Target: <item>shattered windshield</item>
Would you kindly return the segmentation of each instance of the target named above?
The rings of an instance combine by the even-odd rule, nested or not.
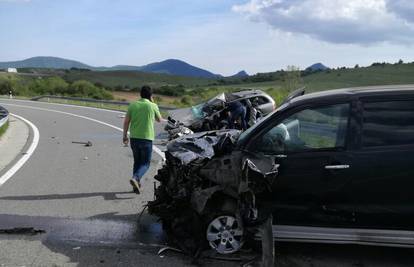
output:
[[[205,118],[206,114],[211,114],[211,113],[224,108],[224,103],[226,103],[226,96],[223,92],[215,97],[204,103],[199,104],[195,106],[191,107],[192,115],[193,113],[194,118],[199,119]]]
[[[205,105],[205,103],[201,103],[201,104],[194,106],[193,105],[191,109],[193,114],[195,118],[200,119],[202,119],[204,116],[203,108]]]

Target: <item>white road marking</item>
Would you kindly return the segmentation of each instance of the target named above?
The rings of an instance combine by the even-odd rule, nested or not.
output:
[[[45,111],[58,113],[80,118],[95,122],[112,128],[119,131],[123,132],[123,129],[120,128],[102,121],[101,121],[88,117],[67,112],[60,111],[51,109],[42,108],[38,107],[26,106],[14,104],[9,104],[7,103],[3,105],[6,105],[32,109]],[[158,147],[154,146],[153,147],[153,151],[159,155],[162,159],[164,162],[165,160],[165,155]]]
[[[26,119],[22,117],[15,114],[10,114],[10,115],[19,119],[23,121],[31,127],[34,135],[33,140],[30,146],[27,150],[14,166],[9,169],[4,175],[0,177],[0,186],[1,186],[15,174],[26,162],[32,155],[34,152],[39,142],[40,135],[38,129],[33,123]]]
[[[15,99],[0,98],[0,100],[5,100],[7,103],[7,101],[12,102],[14,101],[19,102],[38,103],[50,105],[59,106],[69,107],[74,108],[72,107],[79,108],[88,109],[101,111],[105,111],[115,113],[119,113],[124,114],[127,112],[123,111],[119,111],[106,109],[100,108],[91,107],[75,105],[57,103],[53,103],[38,101],[27,100]]]

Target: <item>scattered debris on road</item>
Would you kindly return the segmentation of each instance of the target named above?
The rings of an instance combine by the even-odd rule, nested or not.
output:
[[[172,251],[180,253],[183,253],[183,251],[179,250],[179,249],[167,246],[168,247],[164,247],[159,250],[157,254],[159,257],[163,257],[164,256],[163,253],[167,251]]]
[[[91,147],[92,146],[92,142],[91,141],[83,142],[76,141],[72,141],[73,144],[81,144],[85,146],[86,147]]]

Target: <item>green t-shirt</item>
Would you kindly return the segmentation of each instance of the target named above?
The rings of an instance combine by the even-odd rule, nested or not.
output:
[[[143,139],[150,140],[154,140],[155,135],[154,126],[154,121],[156,117],[160,118],[160,113],[157,105],[147,99],[143,98],[130,104],[128,108],[127,115],[130,119],[130,137],[133,138]]]

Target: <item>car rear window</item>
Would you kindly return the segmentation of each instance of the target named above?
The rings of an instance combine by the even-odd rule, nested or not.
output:
[[[401,145],[414,144],[414,100],[410,100],[406,101],[396,101],[374,102],[364,102],[362,143],[363,147],[391,146],[396,145]]]

